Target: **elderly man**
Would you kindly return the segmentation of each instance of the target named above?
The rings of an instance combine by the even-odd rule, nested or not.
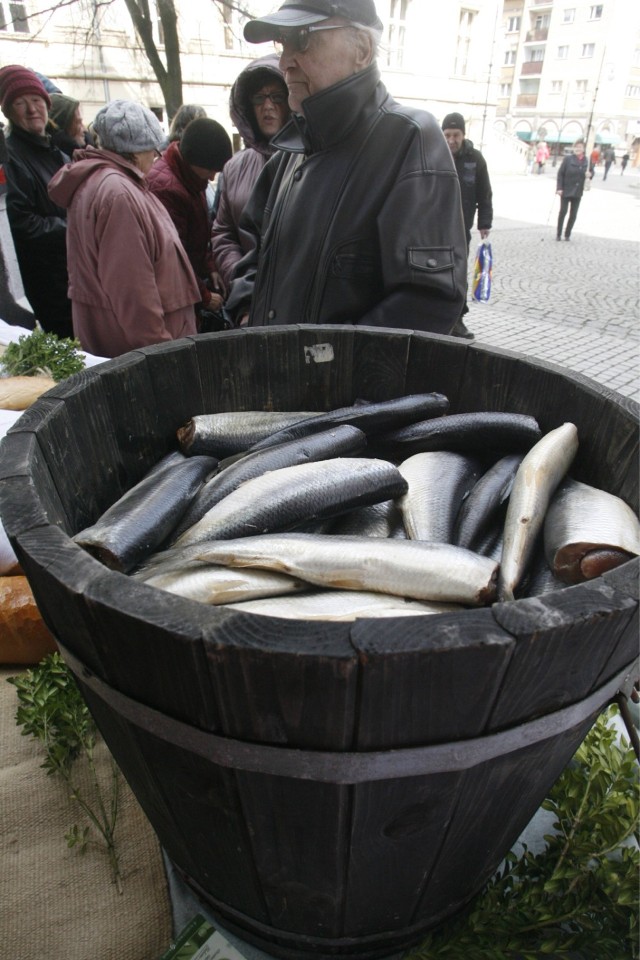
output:
[[[255,233],[256,247],[239,262],[227,307],[236,319],[255,325],[302,323],[342,323],[411,328],[448,334],[462,311],[466,290],[466,247],[457,175],[444,137],[431,114],[395,103],[381,83],[375,57],[382,29],[373,0],[286,0],[276,13],[247,22],[244,37],[250,42],[275,41],[281,51],[280,64],[288,89],[292,118],[272,140],[278,151],[262,171],[243,216],[243,226]]]

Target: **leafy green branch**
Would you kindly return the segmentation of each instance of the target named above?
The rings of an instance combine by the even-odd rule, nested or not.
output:
[[[85,361],[82,355],[80,342],[76,339],[60,338],[55,335],[36,328],[31,334],[19,336],[18,340],[9,344],[0,359],[0,365],[9,376],[25,376],[42,375],[51,377],[54,381],[60,381],[84,369]]]
[[[519,856],[512,850],[492,880],[467,911],[432,931],[418,948],[406,955],[406,960],[522,960],[537,960],[541,957],[579,957],[583,960],[638,960],[638,881],[640,865],[638,846],[639,783],[634,753],[609,723],[611,712],[600,717],[542,806],[554,815],[553,833],[544,837],[545,850],[535,855],[524,845]]]
[[[115,833],[118,809],[120,776],[118,768],[111,757],[110,783],[106,792],[100,781],[95,762],[97,728],[71,674],[58,652],[44,658],[39,665],[18,676],[7,678],[16,687],[19,704],[16,714],[16,723],[23,728],[21,734],[33,736],[45,749],[45,759],[42,765],[49,775],[59,775],[66,783],[70,797],[79,806],[89,823],[83,827],[74,825],[65,837],[70,848],[75,847],[83,854],[91,842],[105,849],[109,858],[112,874],[119,892],[122,892],[122,880],[115,840]],[[83,792],[76,776],[78,763],[88,772],[88,788]]]

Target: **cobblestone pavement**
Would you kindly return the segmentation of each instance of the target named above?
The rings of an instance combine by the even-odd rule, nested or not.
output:
[[[470,301],[466,324],[476,335],[476,341],[547,360],[586,375],[626,396],[640,401],[640,172],[611,173],[605,183],[598,173],[590,191],[584,195],[570,242],[555,240],[559,200],[555,194],[555,171],[549,168],[544,175],[494,177],[494,227],[490,237],[493,255],[493,281],[490,301],[486,304]],[[476,231],[470,258],[470,277],[478,236]]]

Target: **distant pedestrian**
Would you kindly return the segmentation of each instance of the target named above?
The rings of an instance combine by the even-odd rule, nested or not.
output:
[[[586,176],[592,177],[588,170],[588,164],[585,154],[585,145],[583,140],[577,140],[574,145],[573,153],[565,155],[557,175],[557,193],[561,199],[560,210],[557,225],[557,241],[561,240],[564,221],[568,211],[569,215],[565,231],[565,240],[569,241],[575,223],[584,189]]]
[[[468,253],[471,245],[471,231],[477,212],[477,227],[482,241],[488,237],[492,226],[493,213],[492,200],[492,190],[486,162],[480,151],[475,148],[473,142],[465,137],[466,128],[463,116],[459,113],[454,112],[447,115],[442,122],[442,129],[453,158],[460,184],[462,208]],[[465,302],[461,315],[451,331],[452,335],[473,339],[474,335],[466,326],[462,319],[468,311],[468,306]]]
[[[603,158],[604,160],[604,171],[603,180],[606,180],[610,169],[612,165],[615,165],[615,152],[613,147],[608,147],[604,152]]]
[[[537,146],[535,158],[538,174],[542,174],[545,168],[545,164],[549,158],[550,154],[549,148],[546,141],[540,141]]]
[[[627,165],[629,161],[630,157],[629,153],[625,153],[621,159],[621,175],[623,175],[625,171]]]
[[[52,179],[48,188],[52,200],[68,210],[69,293],[73,306],[73,328],[84,349],[98,356],[115,357],[136,348],[197,333],[194,305],[201,299],[196,278],[167,209],[149,190],[146,178],[166,138],[155,115],[139,103],[118,99],[101,108],[93,123],[100,147],[76,151],[72,162],[64,166]]]
[[[600,150],[595,146],[590,155],[589,167],[589,171],[593,177],[595,172],[595,168],[600,160]]]

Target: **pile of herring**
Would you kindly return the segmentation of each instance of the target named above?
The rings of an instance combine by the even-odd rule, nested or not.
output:
[[[151,586],[209,604],[234,604],[234,609],[271,616],[324,619],[430,614],[531,596],[594,578],[640,554],[640,522],[622,499],[571,478],[569,474],[579,443],[576,425],[567,422],[543,435],[534,417],[506,412],[450,413],[445,395],[429,392],[379,403],[364,402],[326,413],[245,411],[196,416],[177,433],[179,449],[167,455],[137,484],[74,540],[102,562]]]

